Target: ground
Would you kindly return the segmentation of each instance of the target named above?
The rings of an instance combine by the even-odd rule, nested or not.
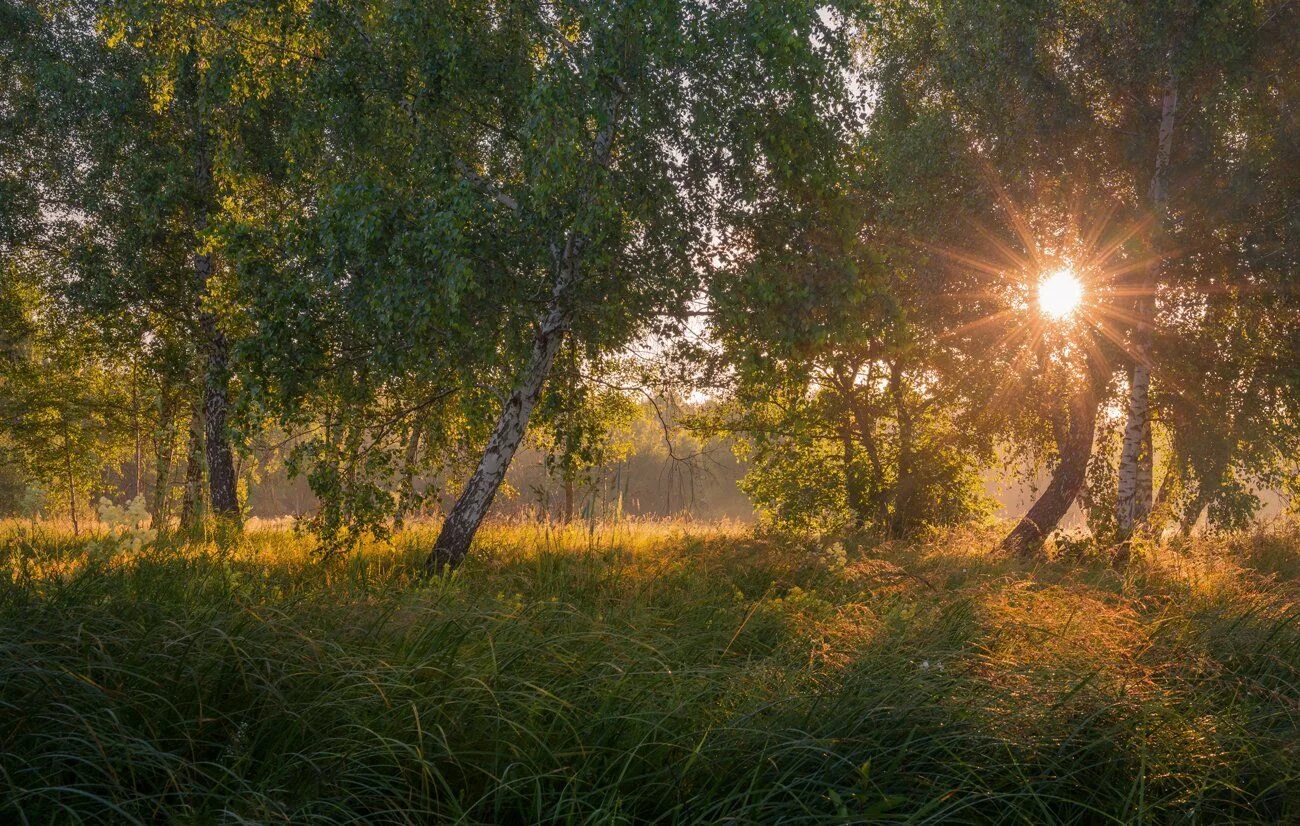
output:
[[[656,524],[561,529],[505,524],[487,529],[469,563],[450,580],[421,581],[413,575],[434,531],[420,526],[344,560],[316,561],[306,540],[284,529],[254,530],[232,545],[134,542],[130,537],[72,538],[48,526],[0,525],[0,822],[360,823],[877,822],[1300,822],[1300,531],[1285,526],[1149,549],[1123,574],[1088,558],[1028,564],[995,557],[996,529],[947,532],[913,543],[851,545],[758,535],[739,527]]]

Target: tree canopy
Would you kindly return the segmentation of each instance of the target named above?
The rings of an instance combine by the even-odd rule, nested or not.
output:
[[[597,468],[625,459],[629,424],[648,403],[668,431],[727,439],[748,467],[743,487],[766,522],[784,528],[897,536],[990,516],[989,478],[1018,473],[1043,485],[1004,547],[1032,555],[1077,502],[1098,539],[1113,544],[1171,525],[1241,526],[1259,511],[1263,492],[1287,498],[1300,489],[1300,290],[1297,286],[1296,6],[1292,2],[1073,0],[855,2],[656,0],[515,1],[5,0],[0,18],[0,450],[10,488],[43,491],[74,520],[99,493],[146,496],[156,525],[194,527],[206,512],[235,527],[260,467],[279,461],[307,479],[319,505],[307,520],[327,553],[345,550],[366,532],[383,535],[422,507],[446,514],[428,571],[459,565],[520,449],[538,448],[572,518],[575,498]],[[1050,307],[1040,292],[1053,277],[1074,297]],[[670,418],[658,404],[692,399]]]

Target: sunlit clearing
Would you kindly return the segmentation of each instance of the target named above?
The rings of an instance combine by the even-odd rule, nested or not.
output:
[[[1082,301],[1083,287],[1077,276],[1070,269],[1063,269],[1047,274],[1040,280],[1037,290],[1037,298],[1040,311],[1050,318],[1060,320],[1066,319],[1076,311]]]

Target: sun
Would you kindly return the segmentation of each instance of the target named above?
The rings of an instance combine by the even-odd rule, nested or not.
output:
[[[1083,296],[1083,284],[1071,269],[1065,268],[1045,274],[1037,285],[1037,298],[1039,309],[1046,316],[1055,320],[1065,320],[1072,316],[1081,304]]]

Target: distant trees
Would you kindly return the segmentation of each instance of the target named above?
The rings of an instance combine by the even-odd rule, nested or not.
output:
[[[167,521],[179,430],[190,430],[182,522],[192,522],[206,502],[218,517],[236,519],[239,511],[230,417],[232,281],[224,246],[222,212],[239,203],[241,188],[256,189],[270,182],[247,157],[274,165],[263,136],[275,123],[267,118],[282,87],[271,83],[274,65],[267,58],[285,44],[285,30],[263,40],[229,4],[184,7],[168,2],[33,3],[15,15],[22,25],[10,29],[15,81],[6,93],[6,126],[26,155],[5,164],[6,170],[21,169],[31,197],[19,203],[26,225],[36,227],[15,245],[15,253],[39,260],[32,273],[70,329],[95,329],[100,353],[118,369],[119,391],[130,394],[115,413],[130,419],[132,496],[140,493],[147,442],[154,453],[152,512],[157,523]],[[85,472],[99,474],[102,467],[91,463]]]
[[[729,250],[710,284],[718,372],[730,377],[730,404],[717,408],[704,425],[709,430],[741,434],[752,466],[745,490],[778,524],[848,528],[904,537],[927,525],[957,523],[986,511],[977,470],[993,442],[978,435],[977,411],[959,378],[964,355],[934,325],[938,308],[927,291],[936,283],[915,249],[899,241],[907,216],[896,213],[893,227],[885,223],[891,197],[921,198],[914,208],[934,219],[937,200],[917,190],[932,186],[938,191],[951,166],[943,154],[944,135],[904,159],[889,156],[900,149],[886,126],[862,139],[857,122],[848,119],[820,132],[793,117],[766,117],[766,156],[747,169],[753,201],[737,205],[730,221]],[[913,190],[892,193],[889,166],[896,163],[928,168]],[[858,102],[847,99],[825,106],[854,113]],[[818,94],[830,96],[836,87],[824,85]]]
[[[113,360],[105,357],[105,329],[94,327],[71,311],[63,295],[63,270],[73,261],[66,239],[79,232],[78,216],[66,206],[79,172],[79,158],[65,151],[65,137],[76,129],[82,113],[74,93],[88,54],[84,37],[57,31],[42,14],[43,7],[4,5],[0,15],[6,35],[0,42],[0,461],[27,489],[18,493],[27,510],[66,514],[76,532],[90,508],[90,497],[102,487],[102,468],[120,460],[118,437],[122,428],[122,376]]]
[[[622,458],[631,450],[630,433],[632,423],[639,412],[636,399],[615,382],[609,381],[612,365],[597,364],[583,358],[571,340],[558,355],[551,382],[551,391],[545,395],[538,411],[539,420],[534,430],[534,440],[542,450],[547,473],[559,482],[562,494],[561,517],[565,523],[573,520],[578,499],[587,485],[592,470]]]
[[[129,455],[128,393],[122,372],[102,350],[100,332],[71,318],[47,295],[30,283],[24,289],[11,269],[8,290],[10,332],[21,334],[0,357],[0,461],[18,470],[35,499],[27,505],[48,515],[65,514],[76,534],[93,509],[94,499],[104,488],[102,468],[122,463]]]

